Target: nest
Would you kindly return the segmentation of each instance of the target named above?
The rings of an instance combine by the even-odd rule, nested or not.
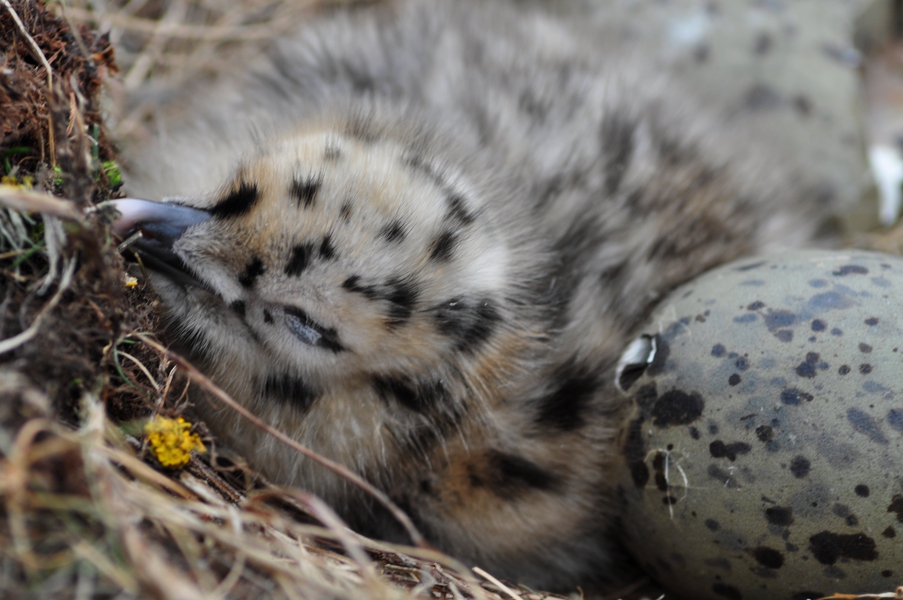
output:
[[[116,102],[151,78],[170,87],[253,50],[321,6],[315,1],[274,3],[250,0],[221,7],[205,2],[136,0],[102,15],[79,5],[57,7],[58,15],[33,0],[0,0],[0,46],[4,53],[0,79],[0,155],[3,161],[0,189],[0,516],[0,596],[14,598],[364,598],[533,599],[561,597],[506,584],[478,569],[471,570],[422,544],[412,547],[391,546],[350,532],[324,502],[302,491],[275,487],[217,444],[201,424],[178,420],[186,410],[188,385],[202,386],[215,400],[243,410],[186,361],[158,342],[158,306],[154,295],[128,270],[107,227],[112,214],[100,203],[116,196],[121,182],[105,113],[118,114],[117,137],[137,135],[148,108],[106,111],[103,102]],[[119,83],[109,77],[119,71],[109,38],[94,31],[112,25],[123,71]],[[613,597],[637,598],[650,593],[644,579]]]

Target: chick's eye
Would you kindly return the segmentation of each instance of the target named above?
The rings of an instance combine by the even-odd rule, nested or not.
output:
[[[299,339],[306,344],[314,346],[323,338],[323,334],[308,316],[308,315],[299,309],[291,307],[285,307],[285,322],[290,331]]]
[[[345,352],[346,348],[341,342],[336,329],[323,326],[312,319],[301,309],[294,307],[283,307],[284,321],[289,330],[303,343],[337,353]]]

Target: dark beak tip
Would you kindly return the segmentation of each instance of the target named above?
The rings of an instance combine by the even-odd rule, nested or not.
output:
[[[148,237],[165,239],[171,243],[180,237],[189,227],[208,220],[210,216],[209,212],[181,205],[158,202],[134,198],[124,198],[109,202],[117,211],[119,215],[111,224],[112,231],[124,239],[140,229]]]

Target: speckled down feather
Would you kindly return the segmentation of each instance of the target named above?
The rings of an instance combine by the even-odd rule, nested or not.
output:
[[[329,11],[290,39],[279,40],[255,65],[212,86],[191,88],[158,115],[163,129],[156,141],[132,152],[131,194],[205,210],[211,218],[188,227],[171,248],[197,286],[155,274],[173,340],[240,402],[302,443],[346,465],[386,491],[438,548],[511,579],[549,588],[608,579],[619,554],[615,549],[614,442],[623,402],[613,383],[614,365],[634,329],[664,292],[717,264],[756,252],[808,243],[825,208],[823,190],[800,174],[805,169],[750,131],[705,113],[677,83],[658,75],[639,57],[616,54],[581,24],[530,6],[496,2],[412,1]],[[404,541],[398,525],[358,489],[265,436],[235,416],[198,401],[197,408],[220,438],[278,482],[306,487],[329,501],[351,525],[369,534]]]

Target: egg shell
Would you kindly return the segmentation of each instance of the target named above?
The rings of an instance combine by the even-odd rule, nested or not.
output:
[[[633,402],[633,411],[622,428],[619,443],[623,461],[619,483],[624,542],[648,572],[666,586],[686,598],[721,600],[794,599],[817,598],[835,593],[874,593],[892,590],[903,582],[903,337],[899,323],[903,314],[903,258],[867,252],[800,251],[738,261],[712,271],[675,290],[658,308],[621,364],[618,385]]]

